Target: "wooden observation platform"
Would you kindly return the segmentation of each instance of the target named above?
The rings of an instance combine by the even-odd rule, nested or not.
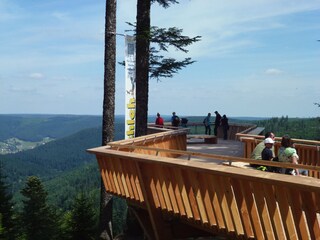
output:
[[[210,144],[210,148],[204,150],[203,144],[193,145],[195,150],[187,144],[187,131],[183,129],[166,131],[128,140],[113,142],[105,146],[87,150],[96,155],[106,191],[111,194],[126,199],[129,206],[133,207],[144,228],[145,234],[149,239],[176,239],[211,236],[224,236],[230,239],[320,239],[320,184],[319,175],[320,169],[319,142],[310,142],[298,143],[302,153],[301,160],[302,167],[312,173],[307,177],[300,177],[264,172],[240,166],[248,164],[253,161],[246,157],[258,142],[260,137],[255,135],[235,134],[245,130],[238,127],[232,130],[234,139],[238,137],[241,141],[236,142],[242,146],[241,151],[242,157],[232,154],[228,155],[228,148],[224,150],[227,155],[215,154],[214,148],[222,150],[224,142],[219,139],[218,144]],[[288,167],[293,167],[292,164],[282,164],[263,161],[264,165]]]

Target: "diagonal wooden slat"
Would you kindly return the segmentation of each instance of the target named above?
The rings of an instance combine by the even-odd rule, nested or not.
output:
[[[104,164],[104,160],[100,157],[97,157],[97,159],[100,170],[101,177],[104,184],[104,188],[105,186],[106,191],[111,192],[112,192],[112,188],[111,187],[110,182],[107,177],[109,175],[107,174],[106,173],[106,168]]]
[[[218,176],[212,176],[213,180],[213,184],[217,195],[220,206],[221,207],[224,219],[228,232],[233,233],[235,232],[235,228],[233,222],[230,209],[227,201],[225,189],[221,185],[220,177]]]
[[[301,195],[307,222],[310,235],[310,238],[313,239],[317,239],[318,236],[320,239],[320,229],[319,220],[315,211],[313,211],[317,208],[316,206],[316,202],[314,198],[312,197],[312,193],[306,191],[301,193]]]
[[[118,167],[119,175],[121,183],[123,187],[123,188],[126,198],[130,198],[129,190],[127,184],[125,174],[126,174],[123,167],[122,167],[124,164],[122,159],[121,158],[117,158],[114,160],[116,160]]]
[[[249,215],[253,228],[253,230],[257,239],[265,239],[264,229],[263,228],[256,202],[254,196],[254,192],[253,187],[251,182],[244,180],[243,179],[240,183],[242,192],[243,192],[248,207]]]
[[[187,191],[184,180],[182,176],[181,169],[176,169],[175,173],[177,174],[175,175],[178,185],[184,206],[186,212],[187,218],[191,219],[192,217],[193,219],[193,215],[190,204]]]
[[[209,223],[207,213],[203,202],[204,196],[204,192],[201,191],[199,180],[199,176],[200,174],[195,172],[189,171],[188,172],[189,178],[192,179],[191,184],[191,186],[195,195],[196,203],[197,203],[197,207],[199,211],[200,217],[202,224],[207,224]]]
[[[310,239],[309,231],[308,230],[308,226],[305,220],[304,214],[302,210],[302,201],[300,192],[296,189],[289,189],[288,194],[288,198],[290,206],[291,206],[295,222],[295,227],[296,227],[299,239]]]
[[[166,174],[164,170],[163,171],[163,166],[159,166],[161,167],[157,167],[157,171],[160,185],[162,194],[164,199],[165,205],[168,212],[173,212],[173,208],[172,207],[168,190],[168,187],[169,185],[167,181],[165,181],[165,174]]]
[[[132,161],[128,160],[127,160],[125,165],[128,171],[128,176],[130,181],[130,185],[132,189],[134,197],[137,201],[141,201],[140,197],[139,196],[136,184],[136,179],[138,179],[137,175],[137,171],[136,166]]]
[[[113,171],[111,167],[111,159],[106,160],[108,161],[104,161],[105,166],[106,170],[106,174],[108,174],[108,178],[112,187],[113,193],[114,194],[118,195],[118,191],[119,192],[116,186],[113,175]]]
[[[264,195],[264,191],[263,186],[262,184],[258,182],[254,182],[253,185],[254,192],[254,196],[257,207],[261,221],[264,231],[265,234],[267,239],[275,239],[274,231],[272,225],[270,217],[268,210],[268,207],[265,200]]]
[[[268,209],[269,215],[270,213],[270,218],[272,222],[272,224],[276,237],[276,239],[284,239],[287,237],[286,236],[283,224],[282,223],[281,215],[277,201],[275,198],[275,193],[272,185],[266,184],[265,183],[263,187],[265,194],[265,199]]]
[[[276,186],[276,191],[277,199],[282,218],[283,224],[285,226],[285,230],[287,239],[298,239],[298,237],[294,222],[293,216],[287,195],[288,189],[283,186]]]
[[[126,183],[126,185],[128,190],[129,198],[132,199],[138,200],[139,199],[135,199],[134,191],[133,190],[130,179],[130,168],[129,170],[128,165],[126,159],[122,159],[122,170],[124,175],[124,179]]]
[[[181,193],[182,191],[183,190],[179,188],[179,185],[177,180],[176,177],[178,173],[178,171],[174,168],[170,168],[170,171],[167,173],[170,174],[172,181],[172,186],[174,191],[174,195],[176,200],[180,215],[183,217],[187,216],[186,215],[186,212],[183,201]]]
[[[225,178],[220,178],[221,184],[223,186],[224,186],[226,198],[228,203],[233,221],[234,227],[235,225],[236,234],[239,236],[244,235],[244,231],[241,220],[238,207],[236,201],[232,185],[231,184],[231,179],[227,177],[223,177]]]
[[[192,187],[191,180],[194,181],[194,179],[190,179],[190,175],[188,170],[183,170],[182,173],[184,185],[185,185],[188,196],[188,197],[193,215],[194,220],[199,221],[201,220],[200,213],[198,207],[196,198],[194,189]]]
[[[213,196],[212,191],[208,190],[210,189],[208,182],[208,178],[209,180],[210,178],[208,174],[201,173],[203,174],[199,174],[199,187],[201,192],[203,196],[203,200],[205,209],[208,217],[208,219],[210,226],[212,226],[216,228],[218,227],[218,225],[215,212],[214,211],[214,205],[213,207],[212,202]]]
[[[110,162],[109,160],[109,166],[112,172],[113,180],[114,180],[117,191],[117,194],[121,196],[125,196],[125,193],[122,184],[119,171],[118,169],[118,165],[117,160],[116,158],[112,158]]]
[[[179,209],[175,193],[174,186],[176,185],[175,181],[173,177],[170,173],[172,168],[166,167],[164,165],[163,170],[163,171],[165,174],[163,175],[166,183],[167,185],[167,189],[169,196],[169,197],[172,207],[174,213],[177,214],[179,213]]]
[[[208,181],[207,179],[208,189],[209,195],[212,200],[213,209],[215,214],[215,219],[216,217],[218,227],[220,231],[222,231],[226,230],[226,225],[223,214],[223,209],[221,208],[221,204],[219,200],[218,192],[216,188],[215,178],[211,175],[208,175]]]
[[[241,180],[233,178],[231,178],[231,180],[236,199],[236,203],[237,203],[239,209],[240,215],[244,229],[245,234],[246,238],[252,238],[254,237],[254,233],[253,231],[251,222],[249,214],[250,214],[248,209],[246,199],[244,195],[245,193],[242,192],[241,184]]]

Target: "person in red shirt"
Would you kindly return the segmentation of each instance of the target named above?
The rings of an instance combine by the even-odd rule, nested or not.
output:
[[[160,113],[157,113],[157,117],[155,123],[157,127],[163,127],[164,123],[164,121],[162,117],[161,118]]]

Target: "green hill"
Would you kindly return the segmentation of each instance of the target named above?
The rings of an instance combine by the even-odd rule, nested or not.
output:
[[[60,208],[68,208],[75,194],[81,191],[92,192],[97,192],[100,185],[100,177],[96,161],[95,156],[86,152],[86,149],[100,146],[102,141],[102,131],[101,127],[94,127],[85,129],[71,135],[50,142],[30,150],[23,151],[13,154],[0,155],[0,160],[4,167],[8,182],[15,197],[15,201],[19,202],[20,198],[19,191],[24,184],[27,177],[33,175],[40,177],[50,192],[50,201]],[[115,140],[122,139],[124,135],[124,130],[123,126],[124,120],[121,119],[115,123]]]
[[[37,142],[47,137],[55,139],[61,138],[70,135],[79,131],[83,129],[101,126],[102,122],[101,116],[94,116],[72,115],[0,115],[0,142],[11,138],[15,138],[26,141]]]

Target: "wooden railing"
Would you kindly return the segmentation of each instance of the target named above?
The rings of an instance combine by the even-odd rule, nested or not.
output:
[[[131,139],[117,141],[107,144],[113,149],[119,149],[120,145],[122,151],[130,151],[122,146],[143,146],[148,147],[145,149],[140,149],[138,148],[134,151],[138,153],[149,154],[150,150],[147,149],[153,147],[164,149],[170,149],[181,150],[185,151],[187,147],[187,129],[180,129],[178,130],[168,130],[144,136]],[[159,156],[170,157],[178,157],[181,155],[177,154],[168,152],[161,152]]]
[[[157,126],[154,124],[148,124],[148,133],[153,133],[161,131],[174,130],[184,129],[188,131],[190,135],[191,134],[204,134],[205,132],[205,128],[203,123],[197,122],[199,123],[190,123],[186,124],[184,128],[182,127],[174,127],[170,125],[165,125],[164,128],[155,127]],[[256,128],[256,125],[254,125],[230,123],[229,126],[228,135],[228,139],[231,140],[236,140],[237,138],[236,134],[240,132],[244,132],[249,131],[252,129]],[[218,129],[218,138],[223,138],[223,132],[222,127],[221,125]],[[214,123],[213,125],[212,123],[212,135],[213,133]]]
[[[293,142],[299,156],[299,164],[309,166],[320,166],[320,141],[307,140],[299,139],[292,139]],[[253,135],[241,134],[237,134],[237,136],[240,140],[240,141],[244,142],[244,158],[249,158],[256,145],[263,141],[264,137],[265,136]],[[277,155],[279,149],[281,145],[281,138],[277,137],[275,145],[275,154]],[[309,176],[317,178],[320,178],[320,172],[309,171]]]
[[[200,157],[231,162],[236,161],[246,161],[250,163],[250,159],[204,154],[184,151],[182,141],[185,133],[172,133],[172,137],[168,134],[162,138],[161,134],[147,138],[142,138],[111,143],[111,145],[88,150],[96,155],[105,187],[107,192],[124,198],[142,208],[147,210],[154,234],[149,239],[171,239],[178,238],[172,230],[174,223],[188,224],[212,235],[225,235],[233,239],[320,239],[320,181],[314,178],[304,177],[298,177],[239,168],[226,165],[211,164],[192,160],[196,157]],[[189,160],[170,157],[187,155]],[[319,171],[320,167],[314,166],[309,166],[312,170]],[[183,149],[176,151],[175,147]]]

